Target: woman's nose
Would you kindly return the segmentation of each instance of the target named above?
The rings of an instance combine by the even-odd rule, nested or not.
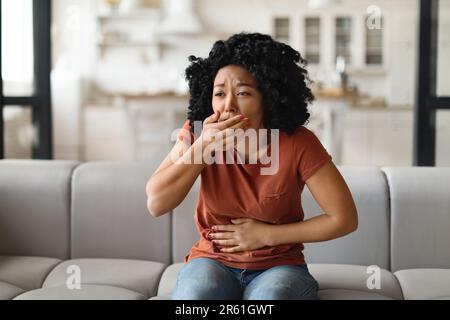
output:
[[[225,102],[224,111],[224,113],[235,114],[237,111],[237,106],[233,98],[232,97],[228,97]]]

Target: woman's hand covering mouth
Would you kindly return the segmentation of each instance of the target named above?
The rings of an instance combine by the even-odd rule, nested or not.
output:
[[[218,122],[221,122],[233,117],[238,115],[240,114],[224,114],[224,113],[220,115]]]

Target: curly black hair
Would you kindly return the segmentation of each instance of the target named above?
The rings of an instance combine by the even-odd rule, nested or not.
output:
[[[185,72],[189,87],[190,97],[187,117],[192,131],[194,121],[202,121],[213,113],[212,102],[213,83],[217,73],[222,67],[233,64],[243,67],[257,80],[258,90],[263,94],[264,126],[270,129],[277,129],[288,134],[294,133],[295,129],[307,122],[310,116],[307,109],[308,104],[315,99],[307,85],[310,81],[308,77],[308,73],[305,68],[306,62],[299,53],[290,46],[284,43],[276,41],[269,35],[258,33],[250,33],[242,32],[232,36],[225,41],[221,40],[215,42],[207,58],[196,57],[191,55],[188,59],[192,63],[187,67]]]

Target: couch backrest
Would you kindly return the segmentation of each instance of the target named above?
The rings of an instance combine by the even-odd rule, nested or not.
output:
[[[167,214],[158,218],[152,218],[146,207],[146,198],[145,187],[148,179],[157,167],[157,163],[122,163],[92,162],[81,165],[74,170],[72,185],[72,216],[71,233],[72,249],[71,254],[72,258],[116,258],[150,260],[169,263],[171,254],[171,215]]]
[[[308,263],[331,263],[335,264],[374,265],[387,269],[389,268],[389,252],[390,242],[389,233],[390,221],[388,191],[387,181],[378,167],[339,166],[338,168],[345,180],[351,192],[358,211],[358,228],[355,232],[340,238],[328,241],[315,243],[306,243],[304,254]],[[302,204],[306,219],[324,213],[318,205],[306,185],[302,195]]]
[[[359,214],[359,227],[357,231],[340,239],[318,243],[305,244],[305,257],[308,263],[326,263],[372,265],[377,265],[383,268],[389,268],[389,210],[387,182],[381,170],[376,167],[339,167],[353,195]],[[191,247],[199,238],[194,222],[195,210],[200,183],[199,178],[181,205],[174,210],[172,223],[173,231],[173,262],[181,262]],[[302,203],[305,213],[305,220],[322,212],[306,186],[302,194]]]
[[[178,207],[173,210],[172,217],[173,240],[172,241],[172,261],[175,263],[182,262],[192,246],[199,240],[199,235],[194,220],[200,185],[200,178],[198,178],[192,187],[190,191],[182,203]]]
[[[70,187],[71,175],[78,162],[70,161],[55,161],[1,160],[0,165],[0,255],[16,255],[52,257],[62,259],[69,259],[70,251],[69,227],[70,223]]]
[[[387,167],[383,169],[389,182],[391,205],[391,271],[414,268],[450,268],[450,168],[420,167]]]

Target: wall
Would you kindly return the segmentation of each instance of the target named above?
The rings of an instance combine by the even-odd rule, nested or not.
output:
[[[84,99],[90,94],[97,58],[95,43],[95,16],[96,8],[95,1],[89,0],[58,0],[52,2],[52,59],[53,69],[51,75],[52,105],[53,117],[54,159],[71,159],[80,160],[80,153],[82,141],[81,124],[81,112]]]

